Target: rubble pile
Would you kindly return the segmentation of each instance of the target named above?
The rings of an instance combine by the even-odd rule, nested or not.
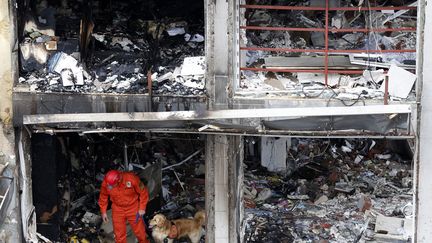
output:
[[[203,16],[191,15],[186,8],[176,12],[184,17],[155,16],[147,4],[138,4],[134,2],[113,2],[109,4],[102,1],[93,1],[91,6],[73,1],[63,2],[58,6],[53,7],[41,0],[38,4],[37,18],[29,15],[26,24],[27,28],[20,46],[22,67],[19,82],[22,86],[29,85],[30,91],[51,92],[119,93],[149,93],[148,81],[152,83],[152,93],[158,95],[205,95],[205,87],[204,72],[205,68],[204,47],[204,27]],[[84,11],[84,17],[77,14]]]
[[[385,141],[363,140],[331,140],[293,139],[288,152],[287,170],[278,172],[271,172],[256,162],[246,162],[244,196],[245,218],[245,242],[354,242],[377,241],[408,242],[412,236],[413,198],[411,161],[387,148]]]
[[[163,171],[162,188],[164,203],[160,211],[162,213],[171,219],[192,217],[199,210],[205,210],[205,180],[204,176],[205,172],[205,166],[204,157],[202,152],[193,159],[180,166],[169,169]]]
[[[372,10],[368,11],[330,11],[329,22],[329,49],[342,50],[337,54],[330,54],[329,69],[360,70],[367,70],[361,75],[329,74],[328,87],[324,86],[324,73],[304,73],[300,72],[284,73],[273,71],[266,72],[250,71],[242,71],[240,87],[244,91],[276,91],[274,95],[278,93],[296,97],[318,97],[328,99],[333,98],[347,100],[383,98],[383,86],[384,77],[376,77],[377,73],[382,73],[393,65],[412,71],[415,67],[416,53],[378,53],[362,54],[344,53],[343,50],[395,50],[416,49],[416,33],[408,31],[382,32],[331,32],[332,29],[337,30],[350,28],[365,29],[393,29],[414,28],[416,25],[415,10],[383,11]],[[241,29],[241,35],[242,46],[251,47],[300,49],[325,49],[325,33],[317,31],[291,31],[247,30]],[[280,11],[261,9],[247,9],[243,13],[242,25],[264,27],[325,28],[325,13],[321,11]],[[324,63],[324,55],[320,53],[306,52],[273,52],[249,50],[244,52],[245,57],[243,66],[250,68],[293,69],[322,70]],[[391,1],[374,1],[374,3],[367,1],[330,1],[330,7],[352,7],[401,6],[401,2]],[[278,3],[264,1],[259,4],[275,5],[308,6],[323,7],[323,1],[286,1]],[[417,6],[417,1],[404,2],[404,6]],[[410,99],[414,96],[401,96],[391,95],[398,99]]]

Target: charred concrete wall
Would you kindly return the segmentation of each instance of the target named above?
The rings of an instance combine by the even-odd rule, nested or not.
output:
[[[0,66],[0,155],[0,167],[6,168],[2,174],[5,176],[16,178],[10,186],[15,192],[19,191],[18,184],[18,172],[15,153],[15,142],[14,131],[12,125],[12,89],[15,78],[17,64],[15,52],[15,32],[14,1],[2,0],[0,3],[0,54],[2,62]],[[19,204],[18,193],[13,193],[9,202],[4,205],[5,207],[9,206],[6,211],[6,215],[0,216],[5,218],[3,225],[0,225],[0,241],[5,242],[21,242],[21,236],[19,214]]]
[[[87,113],[102,113],[125,112],[139,112],[162,111],[201,110],[207,109],[207,99],[204,97],[152,97],[144,94],[122,95],[98,94],[76,94],[58,93],[54,94],[50,93],[13,92],[13,98],[14,102],[13,107],[14,114],[13,121],[14,126],[18,126],[22,125],[22,119],[24,115],[41,114]]]

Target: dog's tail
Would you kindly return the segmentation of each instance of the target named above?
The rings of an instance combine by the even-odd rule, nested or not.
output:
[[[205,224],[206,217],[205,216],[205,212],[201,210],[201,211],[196,212],[195,217],[194,215],[194,219],[200,226],[201,224],[201,226]]]

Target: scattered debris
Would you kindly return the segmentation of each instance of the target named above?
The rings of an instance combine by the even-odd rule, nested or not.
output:
[[[191,3],[190,8],[173,13],[169,11],[155,21],[153,7],[146,4],[126,4],[114,1],[108,8],[105,3],[95,2],[92,6],[92,15],[84,10],[84,18],[80,21],[82,11],[78,11],[78,6],[83,4],[70,1],[57,5],[55,9],[45,2],[39,5],[36,17],[28,13],[22,44],[20,42],[21,69],[19,82],[23,86],[28,85],[30,91],[35,92],[118,93],[147,93],[150,81],[152,85],[152,95],[167,95],[200,96],[205,95],[204,62],[204,15],[190,14],[202,8],[202,3]],[[157,73],[152,80],[148,80],[148,72]],[[48,9],[53,12],[42,14]],[[150,21],[142,16],[152,17]],[[148,11],[152,14],[142,14]],[[163,10],[157,13],[163,14]]]
[[[385,141],[362,139],[329,140],[292,138],[290,144],[287,148],[286,169],[273,172],[264,167],[253,157],[245,155],[245,167],[244,196],[245,218],[245,242],[363,242],[367,240],[383,241],[383,239],[397,239],[404,243],[412,237],[412,205],[413,191],[412,186],[406,187],[402,183],[412,178],[413,172],[409,161],[402,160],[400,155],[395,151],[390,150]],[[356,164],[355,158],[361,155],[363,159]],[[390,158],[377,156],[381,154],[391,154]]]
[[[416,49],[416,33],[411,31],[393,32],[360,32],[346,33],[335,30],[352,28],[367,29],[412,28],[416,26],[416,12],[410,10],[392,11],[388,12],[384,11],[371,10],[354,12],[348,11],[330,11],[328,23],[330,28],[328,38],[328,48],[334,50],[341,50],[328,56],[328,68],[332,70],[328,76],[327,83],[323,70],[326,64],[325,54],[318,52],[283,51],[278,49],[324,49],[326,40],[324,32],[320,31],[292,31],[256,29],[243,30],[240,34],[240,47],[277,48],[273,51],[266,51],[246,50],[242,51],[241,66],[248,68],[256,68],[260,71],[243,70],[240,74],[240,95],[257,97],[265,95],[310,98],[334,99],[343,101],[348,100],[355,102],[365,99],[384,99],[384,83],[382,78],[374,80],[375,76],[356,74],[343,75],[335,74],[333,70],[343,70],[349,72],[364,70],[368,72],[385,72],[394,65],[407,70],[415,71],[415,52],[387,53],[367,53],[367,50],[393,50]],[[281,28],[285,27],[302,28],[324,28],[326,23],[325,18],[322,14],[308,11],[277,11],[248,9],[240,16],[242,25],[251,26]],[[392,90],[389,95],[399,99],[413,100],[414,96],[411,91],[413,77],[408,77],[409,81],[401,94]],[[291,1],[283,5],[298,6],[319,6],[324,7],[322,1]],[[371,2],[359,1],[354,5],[360,7],[393,6],[394,2]],[[352,7],[354,2],[346,1],[330,1],[330,6]],[[353,54],[342,50],[365,50],[365,53]],[[418,1],[414,1],[408,6],[415,6]],[[261,71],[264,67],[271,71]]]

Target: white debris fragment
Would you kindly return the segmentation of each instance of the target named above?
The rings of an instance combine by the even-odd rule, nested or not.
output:
[[[62,77],[54,77],[50,79],[49,80],[49,85],[54,85],[58,84],[58,80]]]
[[[187,42],[190,40],[191,36],[190,34],[185,34],[184,36],[184,40]]]
[[[81,221],[86,224],[90,224],[95,225],[99,224],[102,220],[101,216],[94,214],[90,212],[86,212],[83,217]]]
[[[373,139],[372,142],[369,148],[370,151],[376,144],[376,143]]]
[[[345,146],[341,146],[342,151],[348,153],[346,152],[351,152],[352,151],[349,147]]]
[[[358,94],[350,93],[339,93],[337,96],[338,99],[343,100],[354,100],[360,97],[359,96]]]
[[[407,98],[412,89],[417,77],[416,75],[402,68],[395,65],[392,65],[389,70],[388,74],[389,78],[388,85],[388,92],[390,96],[392,96],[402,98]],[[385,88],[384,82],[379,89],[383,92],[384,92]]]
[[[264,201],[268,199],[272,196],[273,193],[272,193],[271,189],[267,188],[264,188],[263,190],[259,192],[257,196],[256,201]]]
[[[31,84],[29,90],[30,88],[30,92],[35,92],[37,90],[38,86],[37,84]]]
[[[39,23],[46,24],[47,24],[47,20],[40,16],[38,16],[38,19]]]
[[[103,82],[106,83],[111,82],[115,80],[117,80],[118,75],[115,75],[111,76],[107,77],[107,79]]]
[[[156,72],[152,74],[151,77],[152,80],[157,80],[158,73]]]
[[[382,215],[378,215],[375,226],[375,232],[379,234],[379,238],[385,235],[401,236],[400,240],[408,240],[408,237],[413,234],[412,233],[412,229],[413,225],[412,220],[408,219],[399,218],[393,217],[387,217]]]
[[[389,159],[393,156],[390,154],[377,154],[376,153],[375,158],[385,160]]]
[[[111,46],[120,45],[124,51],[130,52],[131,51],[131,47],[129,46],[135,47],[132,41],[126,37],[113,37],[111,41]]]
[[[167,80],[171,80],[173,77],[173,73],[171,72],[167,72],[169,73],[166,73],[158,77],[157,76],[157,80],[156,78],[157,82],[161,82]]]
[[[378,83],[382,82],[385,78],[384,70],[382,69],[377,70],[373,71],[369,70],[364,70],[363,75],[364,79],[369,82]]]
[[[314,205],[318,205],[326,202],[330,199],[325,195],[324,195],[320,197],[314,202]]]
[[[324,74],[314,73],[298,73],[297,76],[298,81],[303,84],[306,83],[314,83],[312,82],[318,83],[325,84],[325,76]],[[341,75],[337,74],[329,74],[328,77],[327,84],[331,86],[333,86],[337,85],[342,77]]]
[[[354,161],[355,164],[358,164],[363,160],[364,156],[360,155],[357,155]]]
[[[198,56],[196,57],[187,57],[184,59],[181,71],[181,75],[204,75],[205,73],[205,57],[203,56]]]
[[[342,14],[337,14],[336,16],[332,17],[332,26],[336,28],[337,29],[341,29],[346,23],[346,19],[344,15]]]
[[[185,34],[186,33],[184,28],[182,27],[173,27],[175,28],[171,28],[166,30],[169,36],[173,36]]]
[[[91,35],[98,41],[104,43],[106,43],[105,36],[105,35],[94,33]]]
[[[61,71],[61,75],[62,85],[65,87],[69,87],[74,85],[73,78],[73,74],[71,70],[69,69],[63,69],[63,71]]]
[[[82,67],[78,67],[78,69],[73,69],[73,74],[75,79],[74,82],[75,80],[75,85],[84,85],[84,82],[83,71]]]
[[[118,87],[116,87],[118,91],[127,90],[130,88],[131,84],[128,80],[122,80],[124,81],[120,81],[117,86]]]
[[[175,79],[183,85],[185,85],[184,86],[192,88],[200,89],[204,89],[204,82],[202,82],[198,80],[187,79],[183,81],[182,82],[183,78],[179,77]]]
[[[204,42],[205,39],[203,38],[205,37],[199,34],[195,34],[190,40],[192,42]]]
[[[62,52],[57,55],[53,57],[52,61],[54,62],[50,63],[50,71],[53,71],[60,74],[64,69],[72,69],[70,70],[77,68],[78,61],[71,56],[66,54]]]

